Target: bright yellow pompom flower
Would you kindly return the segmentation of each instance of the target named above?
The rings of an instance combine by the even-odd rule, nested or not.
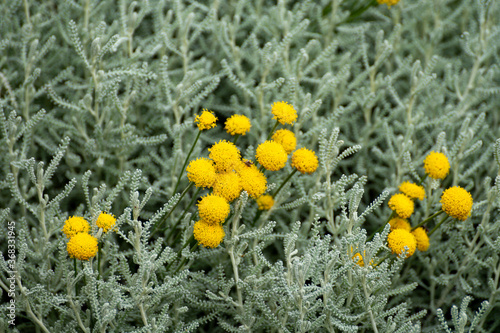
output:
[[[201,188],[208,187],[212,187],[216,177],[216,173],[214,163],[210,159],[206,158],[198,158],[198,159],[191,161],[186,169],[188,179],[196,185],[194,186]]]
[[[297,169],[300,172],[304,174],[306,173],[310,174],[317,170],[318,164],[318,160],[316,156],[314,151],[305,148],[301,148],[293,153],[292,157],[292,161],[291,165]]]
[[[214,224],[219,223],[223,223],[229,214],[230,210],[230,207],[228,203],[224,198],[214,194],[208,194],[200,200],[197,205],[198,205],[199,214],[200,218],[208,223]]]
[[[67,251],[70,256],[77,259],[82,260],[87,260],[95,256],[98,250],[98,243],[97,238],[94,237],[85,232],[82,232],[72,237],[69,241],[67,245]]]
[[[207,150],[210,152],[209,156],[214,162],[216,171],[221,172],[225,172],[232,171],[236,164],[240,162],[241,156],[239,149],[231,142],[225,140],[221,140],[216,143],[210,148]]]
[[[396,253],[399,257],[405,249],[405,245],[408,248],[407,253],[407,258],[414,254],[415,250],[416,250],[417,244],[415,237],[408,231],[403,229],[395,229],[389,233],[387,240],[388,246],[392,251],[392,253]]]
[[[294,149],[295,151],[297,141],[295,136],[293,132],[289,130],[285,129],[280,129],[275,132],[272,137],[272,140],[282,145],[285,150],[287,154],[290,154]]]
[[[281,169],[286,165],[287,159],[287,154],[285,150],[282,145],[272,140],[267,140],[259,145],[256,150],[256,158],[259,163],[267,170],[273,171],[277,171]]]
[[[217,118],[213,112],[214,111],[209,111],[205,109],[203,109],[201,115],[197,115],[195,118],[195,123],[197,123],[198,128],[200,131],[205,130],[207,130],[211,128],[216,127],[216,122],[218,118]]]
[[[424,160],[424,168],[426,172],[431,178],[436,179],[441,179],[445,178],[448,173],[449,173],[450,165],[447,157],[442,153],[431,151]]]
[[[274,200],[272,196],[267,194],[265,195],[263,195],[256,199],[256,201],[258,205],[258,209],[261,210],[269,210],[273,207],[274,203]]]
[[[388,4],[386,5],[390,8],[392,5],[396,5],[400,0],[377,0],[378,4]]]
[[[389,206],[391,210],[395,211],[399,217],[404,218],[409,218],[412,214],[414,211],[414,203],[409,197],[404,194],[398,193],[399,194],[394,194],[390,199],[388,203],[388,207]]]
[[[90,230],[90,226],[88,222],[82,217],[77,216],[74,216],[70,217],[66,220],[63,228],[62,231],[66,234],[67,238],[71,238],[77,234],[80,233],[88,233]]]
[[[251,123],[249,118],[243,115],[234,115],[232,116],[226,120],[225,124],[225,128],[227,132],[231,135],[244,135],[249,131],[251,127]]]
[[[409,198],[423,200],[425,196],[425,191],[424,187],[407,181],[404,181],[399,187],[399,191],[400,191],[408,196]]]
[[[246,164],[247,160],[245,160],[239,163],[236,170],[240,177],[241,184],[243,188],[248,194],[250,196],[255,199],[259,197],[266,191],[267,187],[267,180],[264,174],[253,164]]]
[[[292,124],[296,121],[297,117],[297,113],[293,106],[287,103],[287,102],[281,101],[283,102],[275,102],[272,107],[272,114],[275,116],[272,118],[278,120],[278,122],[284,125],[287,124]]]
[[[102,228],[103,232],[107,232],[114,227],[116,223],[116,219],[114,215],[103,212],[101,212],[97,219],[96,223],[97,227]]]
[[[417,244],[417,246],[418,250],[423,252],[428,250],[430,244],[428,235],[424,228],[420,227],[418,228],[417,228],[411,232],[414,237],[415,237]]]
[[[217,174],[213,187],[213,193],[225,199],[230,202],[237,198],[240,194],[242,190],[242,186],[241,184],[239,175],[233,171],[229,171],[231,172],[221,173]]]
[[[212,224],[202,220],[201,220],[194,223],[193,235],[197,242],[205,247],[212,248],[219,246],[223,239],[225,235],[223,228],[220,224]]]
[[[440,202],[442,205],[442,209],[450,216],[457,219],[462,220],[466,220],[470,216],[473,203],[472,195],[467,191],[459,186],[455,186],[445,190],[442,195]]]
[[[396,218],[392,218],[389,222],[391,231],[397,229],[403,229],[407,231],[411,231],[411,226],[409,222],[405,219],[398,217],[394,217]]]

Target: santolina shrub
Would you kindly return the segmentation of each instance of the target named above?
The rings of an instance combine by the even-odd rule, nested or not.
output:
[[[497,332],[500,328],[499,230],[500,178],[499,87],[500,3],[486,0],[444,1],[224,1],[78,1],[33,0],[0,2],[0,164],[3,176],[0,181],[0,246],[3,254],[0,263],[0,331],[25,332],[383,332]]]

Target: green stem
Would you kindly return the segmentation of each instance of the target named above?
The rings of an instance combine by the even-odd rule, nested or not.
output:
[[[377,4],[377,1],[375,0],[371,0],[367,6],[363,7],[362,7],[351,13],[347,19],[343,22],[345,23],[349,22],[353,20],[362,14],[371,7],[376,4]]]
[[[177,253],[177,257],[180,256],[181,253],[184,248],[193,240],[194,240],[194,235],[191,235],[191,236],[186,242],[179,250]],[[173,264],[174,260],[172,261],[167,265],[166,269],[168,272],[168,270],[171,266]]]
[[[444,222],[445,222],[448,217],[448,215],[445,215],[441,221],[428,233],[429,238]]]
[[[188,258],[184,257],[180,264],[177,268],[173,274],[174,275],[179,272],[179,270],[183,268]],[[197,242],[191,247],[190,252],[193,252],[198,246],[198,242]],[[183,248],[189,243],[190,242],[186,242],[186,244]],[[194,238],[189,238],[192,239]]]
[[[418,184],[419,186],[424,182],[428,175],[426,173],[423,178],[421,178],[420,182]]]
[[[171,226],[171,229],[165,239],[165,241],[168,241],[174,231],[184,217],[187,212],[191,207],[197,198],[199,193],[200,192],[202,188],[201,187],[197,189],[197,190],[193,196],[192,199],[179,218],[173,226]],[[162,231],[166,231],[167,227]]]
[[[78,259],[74,258],[74,263],[75,279],[77,275],[77,260]],[[77,282],[75,282],[75,295],[78,296],[78,293]]]
[[[367,241],[371,241],[376,233],[378,233],[382,232],[387,224],[396,214],[393,210],[391,214],[384,224],[375,231],[372,235],[368,237]]]
[[[151,233],[151,236],[155,235],[154,234],[158,229],[168,218],[178,205],[182,199],[188,191],[194,184],[190,182],[188,186],[186,188],[182,193],[179,199],[169,212],[167,214],[161,221],[157,223],[155,227]]]
[[[237,141],[240,136],[241,135],[237,134],[234,136],[233,143],[234,144],[236,144]]]
[[[279,122],[277,119],[276,122],[274,126],[270,132],[266,140],[269,140],[273,134],[279,123]]]
[[[276,191],[272,195],[274,199],[280,191],[284,186],[298,170],[299,169],[294,169],[287,177]]]
[[[439,215],[445,211],[440,210],[429,217],[420,223],[416,226],[412,228],[412,231],[424,225],[434,218],[435,217]]]
[[[201,130],[199,130],[194,142],[188,154],[180,171],[173,193],[175,193],[179,185],[180,181],[180,180],[188,162],[191,155],[197,142],[198,141],[201,134]]]

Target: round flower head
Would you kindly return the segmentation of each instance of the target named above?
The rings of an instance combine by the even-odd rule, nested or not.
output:
[[[201,219],[208,223],[215,224],[219,223],[223,223],[229,214],[230,210],[230,207],[227,201],[223,198],[214,194],[208,194],[199,201],[197,205],[198,205],[199,215]]]
[[[297,118],[297,113],[293,106],[287,103],[287,102],[281,101],[283,102],[275,102],[272,107],[272,114],[275,116],[272,118],[278,120],[278,122],[284,125],[287,124],[291,124],[295,122]]]
[[[425,190],[422,186],[406,181],[399,186],[399,191],[400,191],[408,196],[409,198],[423,200],[425,196]]]
[[[424,160],[424,167],[426,172],[431,178],[436,179],[441,179],[445,178],[448,173],[449,173],[450,165],[447,157],[442,153],[432,151]]]
[[[231,172],[217,174],[213,187],[213,193],[225,199],[230,202],[237,198],[240,194],[242,190],[242,186],[238,174],[233,171],[229,171]]]
[[[274,201],[273,196],[265,194],[267,195],[263,195],[256,199],[256,201],[258,205],[259,210],[269,210],[273,207],[274,203]]]
[[[197,242],[205,247],[212,248],[219,246],[223,239],[225,235],[223,228],[220,224],[211,224],[205,221],[201,220],[194,223],[193,235]]]
[[[404,194],[398,193],[399,194],[394,194],[390,199],[388,203],[388,207],[389,206],[391,210],[395,211],[399,217],[404,218],[409,218],[412,214],[414,210],[414,203],[409,197]]]
[[[67,238],[71,238],[77,234],[80,233],[88,233],[90,230],[90,226],[88,222],[82,217],[77,216],[74,216],[70,217],[66,220],[63,228],[62,231],[66,234]]]
[[[295,136],[293,132],[289,130],[285,129],[280,129],[273,134],[272,139],[273,140],[278,143],[282,145],[286,152],[288,154],[295,150],[297,141]]]
[[[212,129],[210,128],[216,127],[216,122],[217,118],[212,111],[209,111],[205,109],[203,109],[201,115],[197,115],[195,118],[195,123],[197,123],[198,128],[200,131],[205,130]]]
[[[377,0],[378,4],[386,4],[389,8],[393,5],[397,4],[400,0]]]
[[[392,218],[389,222],[391,231],[397,229],[403,229],[407,231],[411,231],[411,226],[409,222],[405,219],[398,217],[394,217],[396,218]]]
[[[392,250],[392,253],[396,253],[399,257],[404,250],[405,250],[405,246],[408,248],[406,257],[413,255],[416,249],[417,243],[415,238],[410,232],[403,229],[395,229],[389,233],[387,240],[389,248]]]
[[[97,252],[98,248],[98,243],[97,238],[94,237],[85,232],[82,232],[72,237],[67,244],[67,251],[70,256],[77,259],[82,260],[87,260],[95,256]]]
[[[287,159],[287,154],[285,150],[282,145],[272,140],[267,140],[259,145],[256,150],[256,158],[259,163],[266,169],[272,171],[277,171],[281,169],[286,165]]]
[[[255,199],[259,197],[266,191],[267,187],[267,180],[264,174],[253,164],[244,164],[249,161],[245,160],[239,164],[236,170],[240,177],[240,181],[243,188],[251,197]]]
[[[293,153],[292,157],[292,161],[291,165],[296,168],[300,172],[310,174],[317,170],[318,164],[318,160],[316,156],[314,151],[305,148],[301,148]]]
[[[429,238],[424,228],[420,227],[418,228],[417,228],[413,231],[410,233],[415,237],[416,241],[418,250],[423,252],[428,250],[430,244],[429,243]]]
[[[97,227],[102,228],[103,232],[107,232],[114,227],[116,223],[116,219],[112,214],[108,214],[104,212],[101,212],[97,219],[96,223]]]
[[[445,190],[442,195],[440,202],[442,205],[442,209],[450,216],[457,219],[462,220],[466,220],[470,216],[473,203],[472,195],[464,189],[459,186],[455,186]]]
[[[251,127],[251,123],[249,118],[243,115],[234,115],[232,116],[226,120],[225,127],[226,131],[231,135],[244,135],[249,131]]]
[[[241,157],[239,149],[232,143],[225,140],[221,140],[216,143],[210,148],[207,149],[210,151],[209,157],[214,161],[216,171],[220,172],[224,172],[231,171],[234,167],[240,160]]]
[[[215,181],[216,175],[215,168],[213,163],[210,159],[206,158],[198,158],[198,159],[191,161],[186,169],[188,179],[195,184],[196,187],[204,188],[205,187],[211,187]]]

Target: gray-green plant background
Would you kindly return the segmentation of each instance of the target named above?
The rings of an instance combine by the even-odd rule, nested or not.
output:
[[[498,1],[472,0],[404,0],[389,9],[386,5],[374,6],[358,16],[352,14],[366,1],[329,0],[315,1],[218,0],[196,1],[4,0],[0,2],[0,169],[0,247],[4,254],[0,264],[1,298],[0,329],[16,332],[432,332],[497,332],[500,328],[500,247],[498,210],[500,202],[500,132],[500,6]],[[237,141],[244,157],[253,159],[256,146],[265,140],[274,123],[270,109],[275,101],[289,101],[298,111],[298,121],[293,127],[299,146],[315,150],[321,162],[315,174],[295,176],[280,194],[274,208],[254,222],[256,204],[244,194],[232,204],[232,218],[225,223],[226,240],[216,250],[181,248],[191,235],[196,209],[183,210],[196,195],[193,189],[174,209],[163,224],[171,227],[179,220],[177,238],[151,232],[152,226],[165,218],[188,183],[183,176],[179,193],[173,193],[177,177],[198,130],[192,122],[203,107],[214,111],[219,119],[217,128],[202,133],[192,157],[207,156],[206,148],[221,139],[232,140],[223,130],[223,120],[233,114],[244,114],[252,120],[251,132]],[[451,163],[450,175],[442,182],[424,181],[430,195],[417,205],[411,220],[414,225],[440,208],[439,199],[442,189],[457,184],[469,190],[475,200],[471,218],[463,222],[450,222],[432,236],[430,249],[406,259],[387,260],[375,267],[354,265],[352,249],[364,254],[365,263],[386,256],[388,227],[368,242],[367,238],[390,217],[386,201],[404,179],[419,182],[424,173],[421,162],[431,150],[445,152]],[[100,276],[96,260],[80,264],[76,275],[61,230],[67,217],[78,214],[94,222],[101,209],[118,216],[119,231],[105,235]],[[9,220],[16,222],[16,326],[8,326],[8,268],[6,257]],[[277,187],[292,168],[287,166],[283,172],[267,173],[270,190]]]

